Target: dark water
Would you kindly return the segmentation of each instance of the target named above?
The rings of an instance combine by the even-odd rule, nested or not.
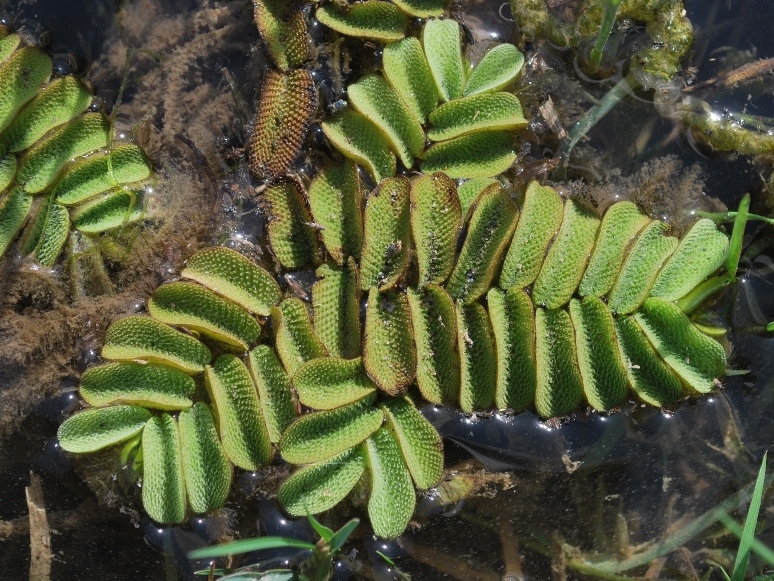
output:
[[[630,556],[646,543],[664,539],[751,482],[764,452],[774,444],[774,370],[772,337],[750,330],[760,323],[758,316],[774,321],[771,261],[765,254],[746,264],[747,275],[719,308],[733,320],[731,368],[749,370],[748,374],[728,378],[718,394],[685,403],[667,413],[634,404],[611,415],[581,413],[560,427],[548,428],[529,412],[518,416],[466,417],[451,409],[429,408],[423,410],[445,437],[447,464],[472,473],[481,468],[506,477],[483,483],[480,496],[442,510],[430,500],[420,502],[421,529],[409,531],[399,542],[381,543],[366,535],[353,543],[357,555],[339,564],[339,576],[385,579],[394,578],[375,550],[395,558],[397,566],[417,579],[519,579],[552,579],[551,566],[562,553],[556,548],[564,542],[586,557]],[[193,570],[183,553],[214,537],[227,521],[243,534],[272,534],[312,538],[307,523],[286,520],[272,503],[253,494],[260,475],[243,474],[235,485],[236,492],[220,519],[196,519],[178,528],[158,529],[124,495],[110,508],[96,506],[122,491],[110,482],[96,492],[84,484],[70,459],[56,447],[55,430],[75,402],[68,382],[60,395],[42,402],[0,446],[0,522],[26,517],[24,490],[31,470],[42,476],[46,504],[53,529],[53,579],[191,579]],[[627,99],[590,132],[588,145],[625,176],[636,172],[647,161],[669,154],[678,156],[686,167],[697,163],[706,176],[704,192],[732,207],[746,191],[760,191],[760,170],[747,158],[698,152],[679,130],[672,140],[673,122],[657,117],[649,103]],[[696,0],[685,3],[697,35],[692,64],[698,68],[697,82],[712,77],[735,52],[748,51],[760,58],[774,57],[774,6],[769,0],[717,1]],[[118,2],[62,0],[49,2],[8,2],[1,6],[14,25],[51,40],[50,49],[85,73],[111,40]],[[709,562],[733,558],[734,540],[716,526],[691,539],[652,573],[659,578],[684,578],[705,573]],[[774,82],[770,75],[761,83],[739,90],[707,97],[713,107],[774,117]],[[507,40],[514,34],[499,14],[499,1],[467,7],[472,35],[481,42],[494,33]],[[7,579],[26,579],[30,556],[25,534],[0,542],[0,570]],[[158,0],[166,14],[189,9],[196,3]],[[572,75],[565,55],[549,51],[545,59]],[[117,70],[112,80],[96,90],[110,99],[121,76]],[[774,546],[767,511],[758,538]],[[242,94],[253,95],[255,77],[240,77]],[[632,145],[648,126],[653,133],[640,150]],[[598,98],[608,88],[590,85],[583,87]],[[589,170],[579,166],[576,177],[589,178]]]

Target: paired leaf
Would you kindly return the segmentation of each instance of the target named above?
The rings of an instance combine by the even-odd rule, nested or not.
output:
[[[26,151],[18,161],[17,180],[26,193],[32,194],[41,192],[53,183],[63,168],[70,160],[107,146],[110,140],[110,125],[108,119],[101,113],[87,113],[54,130]]]
[[[309,203],[314,220],[321,228],[321,235],[326,249],[336,263],[342,266],[346,264],[347,257],[360,258],[363,241],[363,218],[362,214],[363,196],[362,187],[356,164],[349,159],[341,165],[324,167],[310,184],[308,194]]]
[[[251,172],[259,179],[272,179],[285,175],[289,170],[292,163],[299,154],[309,127],[319,104],[316,86],[310,72],[304,68],[296,68],[286,71],[267,70],[259,96],[258,109],[249,146],[249,164]],[[292,17],[286,24],[291,27],[298,26],[298,17]],[[275,3],[279,0],[271,0]]]
[[[385,77],[417,120],[421,123],[425,123],[430,113],[436,108],[439,97],[430,68],[419,40],[413,37],[408,37],[386,45],[383,52],[383,67]]]
[[[429,117],[431,126],[428,132],[428,138],[434,141],[446,140],[477,131],[512,130],[526,125],[528,121],[524,118],[521,105],[518,99],[512,93],[498,92],[459,98],[442,105],[432,112]]]
[[[142,494],[143,506],[150,517],[157,522],[166,524],[179,523],[184,520],[186,509],[186,490],[183,476],[181,442],[177,422],[167,414],[149,419],[145,426],[142,437],[143,461],[143,473]]]
[[[205,513],[223,506],[228,495],[232,476],[232,468],[221,445],[212,415],[207,405],[202,402],[198,402],[190,408],[181,412],[178,420],[182,447],[181,459],[188,500],[192,510],[196,513]]]
[[[357,268],[354,261],[351,257],[344,268],[324,263],[316,272],[318,279],[312,287],[312,297],[314,328],[316,333],[331,356],[349,359],[359,356],[361,351],[361,335],[360,308],[361,296]]]
[[[28,238],[25,242],[22,252],[33,254],[35,258],[42,266],[53,267],[62,251],[69,235],[70,229],[70,219],[67,209],[55,202],[48,202],[41,207],[33,227],[35,235],[33,239]],[[34,249],[26,250],[27,243],[34,240],[35,244]]]
[[[528,294],[523,290],[514,286],[506,292],[493,287],[487,294],[487,304],[495,342],[497,374],[495,396],[495,405],[499,410],[510,409],[520,410],[530,406],[535,399],[536,378],[534,312],[534,307]]]
[[[222,355],[210,366],[206,366],[204,376],[207,390],[214,407],[222,445],[226,455],[234,464],[246,470],[255,470],[271,461],[272,453],[269,434],[261,411],[256,389],[247,368],[240,359],[232,355]]]
[[[525,288],[536,280],[545,259],[547,250],[562,223],[563,211],[563,203],[556,191],[549,187],[540,185],[535,180],[529,184],[525,195],[520,218],[504,261],[498,285],[505,290],[512,287]]]
[[[311,42],[307,29],[304,12],[300,9],[302,4],[297,0],[257,0],[253,3],[254,9],[254,20],[261,35],[276,66],[283,71],[301,66],[305,61],[312,59]]]
[[[328,411],[309,413],[295,420],[282,435],[279,445],[282,456],[287,462],[294,464],[303,464],[321,462],[332,458],[364,441],[383,424],[383,412],[373,406],[376,396],[366,396],[357,402]]]
[[[287,372],[292,376],[301,365],[310,360],[327,355],[325,347],[313,329],[307,305],[298,298],[292,297],[284,300],[278,307],[273,308],[271,316],[274,327],[275,339],[275,348]]]
[[[173,282],[161,286],[155,291],[148,304],[148,310],[152,317],[164,323],[185,327],[195,332],[203,334],[225,344],[245,350],[252,344],[256,342],[261,333],[261,327],[252,315],[237,305],[220,297],[211,291],[195,283],[181,282]]]
[[[449,101],[461,97],[465,80],[465,75],[461,51],[461,41],[460,28],[456,21],[449,19],[432,19],[425,24],[422,34],[422,43],[427,60],[439,94],[444,101]]]
[[[421,166],[422,172],[427,173],[442,171],[452,178],[471,178],[492,177],[504,172],[516,161],[517,156],[511,131],[483,131],[466,135],[450,140],[434,144],[425,151]]]
[[[138,359],[173,366],[187,373],[193,374],[203,371],[204,367],[211,359],[211,353],[206,346],[194,338],[152,318],[145,316],[129,316],[116,320],[108,329],[102,349],[102,358],[117,360],[131,360]]]
[[[533,299],[535,304],[550,309],[561,307],[567,304],[580,283],[595,242],[600,220],[593,212],[574,200],[568,200],[564,206],[563,220],[556,238],[543,263],[533,289]]]
[[[589,404],[598,411],[608,410],[622,402],[628,393],[627,374],[619,353],[612,314],[601,298],[589,296],[581,300],[571,299],[569,307],[571,318],[575,331],[578,364],[583,382],[585,397]]]
[[[405,392],[414,380],[416,374],[417,358],[407,296],[399,291],[388,291],[381,293],[373,286],[369,293],[365,324],[365,334],[363,346],[363,359],[365,368],[370,378],[377,384],[380,389],[390,395],[395,395]]]
[[[323,132],[331,142],[343,155],[361,165],[371,176],[376,183],[386,178],[396,174],[396,160],[387,140],[375,124],[363,115],[351,109],[345,109],[336,113],[321,124]]]
[[[65,205],[75,205],[107,191],[128,184],[145,180],[151,176],[151,169],[142,149],[135,145],[122,145],[112,149],[105,153],[99,153],[91,156],[87,159],[76,163],[66,170],[53,189],[52,194],[58,203]]]
[[[391,289],[405,275],[410,265],[410,184],[406,178],[398,177],[383,180],[370,195],[366,203],[364,222],[364,243],[361,263],[360,282],[362,290],[367,290],[372,287],[377,287],[381,290]]]
[[[438,285],[430,284],[422,289],[406,289],[415,341],[417,362],[416,383],[424,399],[436,404],[454,401],[459,394],[460,380],[459,358],[457,353],[456,316],[454,302],[445,290]]]
[[[264,417],[271,442],[277,443],[285,429],[296,416],[295,406],[291,392],[291,383],[289,378],[273,349],[267,345],[259,345],[249,352],[248,361],[253,380],[257,389],[261,409]]]
[[[605,296],[613,286],[615,282],[627,252],[636,236],[650,221],[633,202],[623,201],[614,204],[606,211],[602,220],[594,249],[578,289],[579,295],[584,296],[590,295],[600,297]]]
[[[181,371],[165,365],[143,364],[128,362],[115,362],[89,368],[82,375],[79,390],[81,397],[90,405],[98,407],[119,403],[163,410],[178,410],[187,408],[192,405],[191,397],[196,387],[193,379]]]
[[[425,134],[420,124],[389,84],[379,75],[371,74],[362,77],[347,87],[348,98],[353,108],[374,123],[382,132],[387,139],[393,152],[397,154],[405,167],[410,169],[413,165],[415,157],[419,157],[424,147],[425,139]]]
[[[368,505],[369,518],[375,535],[385,538],[393,538],[401,535],[408,525],[416,504],[416,494],[411,481],[411,475],[405,464],[398,444],[391,432],[385,429],[380,429],[367,440],[365,445],[367,458],[371,479],[371,493]]]
[[[312,225],[312,216],[306,204],[303,187],[297,179],[283,178],[275,181],[264,190],[263,198],[268,219],[268,235],[272,250],[278,262],[284,267],[290,269],[300,268],[317,261],[318,253],[317,235]]]
[[[724,349],[716,340],[702,333],[696,327],[677,305],[664,299],[652,297],[645,301],[634,317],[648,339],[671,369],[696,392],[706,393],[714,389],[717,381],[725,375],[726,358]]]
[[[608,297],[608,304],[613,313],[620,314],[629,314],[638,309],[648,296],[658,273],[664,263],[678,246],[678,239],[665,235],[666,227],[663,223],[654,221],[644,228],[638,237],[621,268],[619,276]]]
[[[419,273],[419,286],[422,287],[430,283],[443,284],[450,274],[454,263],[457,237],[461,222],[461,210],[455,182],[442,173],[417,177],[412,183],[410,196],[411,204],[410,222],[416,253],[416,260]]]
[[[71,75],[67,75],[54,80],[44,88],[18,113],[0,138],[0,142],[7,151],[14,152],[20,152],[30,147],[52,129],[73,119],[87,109],[92,100],[92,94],[77,78]]]
[[[382,42],[388,42],[398,40],[404,37],[404,33],[408,20],[396,5],[382,0],[366,0],[343,8],[335,3],[329,3],[317,9],[316,16],[319,21],[326,26],[342,34]]]
[[[538,307],[535,316],[535,323],[537,375],[535,406],[540,418],[551,418],[565,415],[576,409],[582,401],[584,394],[582,378],[578,367],[574,333],[569,313],[562,309],[546,310]]]
[[[458,301],[456,305],[457,311],[457,338],[461,368],[460,407],[465,413],[491,408],[494,403],[497,377],[497,362],[492,328],[484,307],[478,303],[466,304]]]
[[[140,220],[143,215],[143,208],[137,193],[120,189],[89,201],[75,209],[72,213],[72,220],[75,227],[81,232],[88,234],[98,234],[110,230],[122,227],[130,223]]]
[[[469,76],[464,88],[463,95],[467,96],[501,90],[513,81],[521,69],[524,63],[524,56],[513,44],[503,43],[488,50]]]
[[[9,43],[4,43],[4,53],[10,48],[14,52],[4,60],[0,66],[0,132],[8,127],[20,109],[39,92],[41,87],[51,74],[53,66],[51,58],[41,50],[35,47],[25,47],[15,50],[19,43],[17,35],[8,37]]]
[[[278,500],[291,515],[301,516],[323,512],[332,508],[348,495],[360,479],[366,467],[366,459],[360,446],[349,449],[325,462],[304,467],[297,471],[284,482],[278,491]]]
[[[716,225],[710,220],[705,218],[697,221],[683,238],[678,247],[663,267],[652,289],[651,296],[662,298],[668,301],[674,301],[679,299],[689,292],[723,265],[727,257],[729,245],[728,237],[718,229]]]
[[[57,434],[60,446],[66,451],[74,453],[85,453],[97,451],[131,439],[142,431],[146,423],[151,417],[151,413],[146,409],[141,407],[128,405],[118,405],[102,408],[95,408],[87,409],[68,418],[59,428]]]
[[[282,291],[272,275],[248,258],[233,250],[223,247],[212,247],[197,252],[187,262],[180,276],[199,283],[250,311],[259,315],[268,316],[272,308],[278,304],[282,297]]]
[[[498,184],[493,184],[485,189],[477,200],[468,228],[467,234],[460,253],[446,287],[451,297],[456,300],[462,300],[467,304],[471,304],[486,293],[491,286],[511,237],[517,225],[519,211],[507,192]]]
[[[405,462],[417,487],[421,489],[427,489],[438,483],[442,476],[444,462],[441,439],[437,431],[422,415],[410,401],[405,398],[391,398],[382,406],[390,428],[398,443]]]
[[[26,219],[33,202],[32,198],[27,196],[20,191],[18,193],[12,192],[4,197],[0,198],[0,257],[4,252],[11,245]]]
[[[341,359],[333,357],[326,357],[311,360],[302,366],[295,374],[293,378],[293,385],[297,391],[300,402],[309,407],[320,410],[331,410],[357,401],[374,393],[378,387],[369,378],[363,366],[361,358],[349,359]]]
[[[641,400],[651,405],[660,407],[677,400],[682,396],[682,386],[678,377],[671,371],[651,345],[633,318],[629,316],[616,317],[615,327],[621,358],[624,363],[630,385]]]

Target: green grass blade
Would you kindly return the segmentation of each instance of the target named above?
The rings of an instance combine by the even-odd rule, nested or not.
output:
[[[348,538],[360,523],[360,519],[354,518],[349,521],[336,532],[329,542],[330,550],[333,555],[336,552],[341,548]]]
[[[313,528],[318,534],[326,543],[330,543],[330,542],[334,535],[334,531],[328,527],[319,522],[312,514],[308,514],[307,518],[310,524]]]
[[[739,547],[735,561],[732,576],[732,581],[743,581],[747,570],[751,546],[754,539],[756,526],[761,506],[766,474],[767,454],[764,454],[755,485],[741,538]]]
[[[730,280],[735,280],[743,244],[744,231],[748,218],[750,202],[750,195],[746,193],[739,205],[738,211],[735,220],[729,245],[729,249],[725,265],[727,276]]]
[[[188,559],[203,559],[216,558],[262,550],[281,548],[296,548],[308,550],[313,550],[315,545],[306,541],[283,537],[271,536],[246,539],[210,547],[205,547],[188,552]]]

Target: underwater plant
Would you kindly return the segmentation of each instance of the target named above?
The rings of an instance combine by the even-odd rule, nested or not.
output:
[[[744,114],[736,116],[727,111],[722,114],[713,110],[708,102],[685,93],[691,88],[686,83],[682,62],[688,55],[693,42],[693,26],[687,18],[683,0],[584,0],[575,4],[570,16],[552,10],[544,0],[511,0],[510,5],[515,23],[527,38],[546,40],[556,46],[574,50],[577,66],[590,76],[616,79],[617,83],[575,124],[563,143],[562,154],[565,164],[574,147],[590,128],[635,89],[652,92],[653,105],[659,114],[684,126],[696,141],[707,145],[710,150],[755,155],[774,151],[774,134],[766,123],[746,121]],[[634,43],[629,50],[624,50],[624,29],[632,30],[632,23],[642,24],[648,41]]]
[[[54,74],[52,57],[37,47],[29,45],[21,36],[5,27],[0,27],[0,40],[0,184],[0,257],[5,253],[21,233],[19,252],[46,267],[55,266],[69,240],[72,255],[87,247],[95,248],[99,236],[139,220],[143,214],[142,187],[152,177],[152,170],[143,150],[130,142],[116,143],[113,137],[111,120],[94,106],[91,90],[75,76]]]

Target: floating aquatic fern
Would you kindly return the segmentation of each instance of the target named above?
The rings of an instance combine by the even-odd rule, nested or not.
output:
[[[23,229],[19,251],[45,266],[54,266],[61,254],[73,229],[86,236],[95,236],[139,220],[142,214],[141,193],[143,184],[151,177],[151,169],[142,149],[132,144],[112,145],[110,121],[104,114],[91,110],[92,94],[83,83],[73,76],[53,77],[51,58],[37,47],[29,46],[18,35],[2,27],[0,37],[3,48],[0,65],[0,150],[3,157],[0,165],[0,255],[4,254]]]
[[[222,504],[233,466],[252,471],[272,461],[274,447],[287,462],[302,466],[279,490],[279,499],[292,515],[327,510],[343,500],[366,472],[371,492],[368,509],[375,532],[386,537],[399,535],[412,517],[416,489],[432,487],[440,479],[443,466],[440,437],[416,408],[416,401],[455,404],[466,412],[534,408],[543,419],[565,415],[585,404],[603,412],[622,404],[630,395],[658,406],[713,389],[726,373],[724,347],[696,327],[676,303],[724,266],[729,240],[709,219],[699,219],[679,241],[628,202],[617,202],[601,216],[575,199],[563,201],[553,189],[532,182],[517,205],[499,183],[485,184],[464,217],[455,182],[443,174],[384,179],[368,197],[360,215],[350,222],[364,231],[345,235],[337,219],[362,189],[351,162],[322,172],[309,187],[316,194],[310,218],[326,227],[321,236],[326,257],[312,291],[312,305],[283,294],[268,271],[231,249],[210,248],[193,255],[181,275],[187,280],[162,284],[149,301],[149,315],[119,319],[108,330],[103,356],[114,361],[89,369],[81,379],[81,397],[94,407],[71,417],[60,429],[60,442],[67,451],[87,452],[133,440],[141,430],[144,464],[143,499],[147,512],[159,522],[180,522],[188,506],[196,513]],[[307,219],[292,211],[292,204],[282,204],[288,228],[269,242],[291,247],[307,243],[293,236],[293,222]],[[194,377],[203,379],[207,396],[195,396]],[[284,194],[312,198],[299,183]],[[360,306],[367,296],[361,341]],[[264,321],[271,321],[272,337],[261,331]],[[297,403],[309,411],[296,418]]]
[[[453,19],[431,19],[424,25],[421,40],[411,37],[388,38],[383,54],[383,73],[366,75],[347,87],[350,108],[338,112],[322,123],[323,130],[334,147],[363,166],[376,181],[396,174],[396,155],[406,169],[411,169],[419,158],[421,170],[426,173],[442,171],[453,178],[491,177],[507,170],[517,158],[512,130],[526,125],[520,102],[513,94],[501,90],[513,81],[523,64],[523,56],[513,45],[501,44],[487,52],[476,67],[469,71],[461,52],[461,29]],[[332,26],[341,33],[369,38],[374,34],[345,26]],[[368,2],[350,7],[348,17],[358,7],[366,9]],[[393,6],[384,1],[371,4]],[[331,24],[327,16],[320,21]],[[434,143],[426,148],[427,139]]]
[[[144,508],[155,521],[170,523],[223,506],[235,467],[252,471],[271,462],[276,452],[299,469],[281,485],[277,498],[291,515],[318,513],[336,506],[361,482],[368,492],[368,513],[375,533],[386,538],[401,535],[413,514],[417,492],[438,484],[444,467],[440,435],[416,408],[422,402],[457,405],[465,412],[534,408],[543,419],[566,415],[586,405],[605,412],[634,397],[657,407],[714,389],[726,373],[725,349],[685,314],[734,278],[740,240],[737,235],[730,254],[728,237],[707,219],[699,219],[679,240],[629,202],[616,202],[601,215],[575,199],[564,200],[551,188],[532,182],[518,203],[494,176],[513,164],[512,129],[525,123],[517,98],[501,90],[513,80],[524,60],[512,45],[498,45],[469,73],[462,57],[458,24],[450,20],[428,20],[420,40],[404,36],[409,16],[438,18],[445,4],[434,0],[366,1],[343,8],[333,2],[317,9],[318,20],[340,33],[386,42],[382,75],[367,75],[349,86],[350,107],[323,122],[325,133],[349,160],[320,170],[308,186],[288,173],[318,106],[310,70],[311,46],[298,3],[263,0],[255,3],[256,22],[277,69],[266,73],[251,145],[250,168],[268,182],[260,199],[267,218],[268,248],[281,269],[317,268],[310,303],[284,293],[272,274],[240,253],[218,246],[191,256],[178,281],[161,285],[149,301],[148,314],[121,318],[109,327],[102,353],[107,362],[84,372],[80,396],[92,407],[72,416],[59,429],[62,448],[80,454],[123,444],[122,461],[142,464]],[[423,176],[395,178],[397,155],[407,169],[420,157]],[[366,196],[355,163],[364,167],[379,184]],[[452,177],[477,177],[458,186]],[[426,137],[437,143],[425,150]]]

